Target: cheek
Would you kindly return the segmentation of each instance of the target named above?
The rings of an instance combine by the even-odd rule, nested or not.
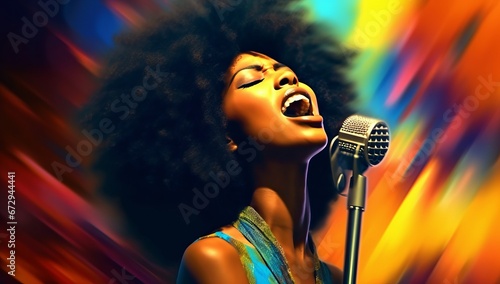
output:
[[[235,120],[249,127],[256,127],[261,126],[268,120],[275,118],[277,112],[274,108],[269,99],[263,95],[241,92],[243,93],[233,95],[224,102],[224,110],[226,115],[229,120]]]
[[[276,111],[271,104],[268,98],[254,97],[250,99],[250,95],[244,99],[233,99],[227,106],[228,120],[237,121],[241,127],[241,131],[246,135],[255,138],[262,144],[267,144],[272,142],[276,137],[280,137],[283,135],[283,131],[286,127],[280,117],[281,114]]]

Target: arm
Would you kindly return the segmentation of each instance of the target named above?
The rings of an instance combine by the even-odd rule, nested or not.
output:
[[[245,271],[241,263],[239,255],[236,249],[224,240],[217,238],[207,238],[198,241],[190,245],[185,252],[180,267],[177,279],[178,284],[198,283],[203,284],[246,283],[248,283]]]

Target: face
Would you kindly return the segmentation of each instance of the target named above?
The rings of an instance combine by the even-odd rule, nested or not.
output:
[[[223,108],[228,121],[235,122],[247,136],[253,137],[260,144],[264,145],[264,154],[274,154],[284,157],[308,159],[325,147],[327,141],[327,137],[323,127],[323,120],[319,113],[316,96],[310,87],[300,81],[291,69],[267,56],[253,52],[238,55],[228,70],[226,81],[226,89],[223,102]]]

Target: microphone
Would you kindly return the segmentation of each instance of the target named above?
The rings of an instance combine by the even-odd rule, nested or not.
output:
[[[330,150],[331,167],[335,185],[340,193],[345,189],[345,170],[356,170],[356,174],[360,174],[367,170],[368,167],[378,165],[385,156],[389,148],[390,136],[389,129],[387,125],[384,121],[374,118],[367,117],[359,115],[351,115],[343,123],[338,135],[331,141]]]
[[[365,208],[367,180],[363,173],[369,167],[378,165],[385,156],[388,150],[390,138],[389,129],[387,125],[384,121],[378,119],[356,115],[352,115],[344,121],[338,135],[332,141],[330,145],[330,157],[332,174],[334,179],[334,184],[341,195],[346,186],[345,170],[352,170],[352,175],[350,180],[349,191],[347,196],[348,218],[346,236],[346,242],[344,264],[344,271],[343,284],[352,284],[356,283],[362,214]]]

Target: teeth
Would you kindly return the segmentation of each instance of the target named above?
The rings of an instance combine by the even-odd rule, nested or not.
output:
[[[301,94],[297,94],[293,95],[287,99],[282,107],[282,112],[285,113],[288,107],[293,103],[301,100],[304,101],[304,104],[302,104],[299,112],[299,115],[303,115],[307,113],[308,112],[310,107],[310,103],[309,99],[305,96]]]

